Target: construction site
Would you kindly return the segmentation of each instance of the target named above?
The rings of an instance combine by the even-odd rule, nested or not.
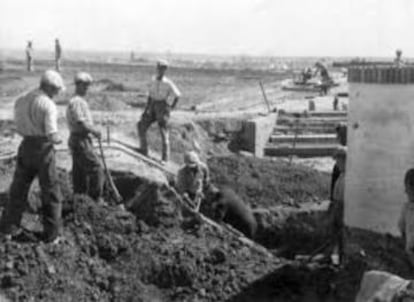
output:
[[[413,120],[407,112],[413,85],[412,68],[350,66],[346,77],[339,68],[331,71],[337,85],[321,97],[319,89],[299,88],[285,82],[296,75],[269,71],[172,68],[168,72],[185,93],[171,117],[171,160],[166,164],[159,163],[161,143],[156,124],[149,129],[150,156],[140,154],[136,126],[146,101],[145,82],[154,69],[153,65],[66,62],[62,74],[68,89],[56,99],[59,112],[59,132],[65,142],[69,136],[64,115],[67,102],[74,91],[72,77],[80,69],[90,72],[95,77],[88,96],[94,120],[103,133],[103,151],[107,166],[126,210],[121,210],[106,184],[104,197],[109,206],[100,206],[87,196],[73,194],[71,179],[72,159],[66,143],[56,148],[59,181],[64,197],[63,208],[64,242],[58,245],[26,241],[4,241],[0,243],[0,301],[355,301],[364,272],[372,270],[384,271],[409,279],[414,275],[397,230],[398,215],[404,198],[402,179],[407,166],[413,163],[410,157],[411,139],[407,139]],[[210,216],[208,203],[202,204],[199,211],[195,211],[169,187],[183,161],[183,152],[194,149],[209,167],[212,182],[232,188],[252,210],[257,224],[257,233],[249,239],[229,224],[215,222]],[[51,62],[39,61],[34,72],[24,72],[23,62],[10,60],[0,70],[0,160],[0,206],[4,208],[16,163],[16,154],[21,138],[16,132],[13,116],[13,106],[16,99],[37,87],[40,76]],[[347,164],[345,214],[345,259],[341,266],[333,265],[326,251],[331,225],[327,217],[333,156],[338,145],[334,129],[339,123],[348,125],[349,160]],[[22,224],[27,231],[42,230],[39,214],[41,198],[37,181],[31,188]],[[397,155],[387,148],[391,143],[401,148]],[[371,158],[375,157],[383,165],[372,167]],[[395,109],[389,110],[391,100]],[[388,208],[380,210],[379,204]]]

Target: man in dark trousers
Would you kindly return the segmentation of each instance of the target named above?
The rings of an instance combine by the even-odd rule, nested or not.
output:
[[[54,145],[62,143],[58,136],[58,113],[56,105],[53,100],[64,87],[63,81],[60,75],[52,70],[47,70],[41,78],[40,88],[27,94],[16,101],[14,108],[14,117],[17,131],[23,138],[18,150],[16,169],[10,189],[10,197],[0,221],[0,231],[7,239],[11,239],[21,233],[20,223],[26,206],[29,189],[35,177],[38,175],[41,192],[44,232],[42,239],[46,242],[58,242],[61,232],[61,217],[62,199],[57,176]]]
[[[87,194],[99,204],[105,204],[103,197],[104,175],[103,169],[100,161],[93,148],[91,135],[99,139],[101,138],[101,132],[94,127],[91,113],[87,101],[85,97],[88,89],[93,80],[89,73],[81,72],[76,75],[74,80],[75,84],[75,95],[69,102],[66,113],[68,125],[70,132],[69,143],[69,147],[71,151],[73,160],[72,173],[73,186],[75,194]]]

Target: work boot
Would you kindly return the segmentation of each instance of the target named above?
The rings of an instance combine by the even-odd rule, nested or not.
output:
[[[101,197],[99,197],[96,201],[96,202],[98,206],[107,207],[108,205],[108,203]]]
[[[22,233],[23,230],[21,228],[14,225],[12,225],[12,226],[4,228],[3,230],[0,230],[0,239],[5,239],[3,240],[9,241],[18,236]]]

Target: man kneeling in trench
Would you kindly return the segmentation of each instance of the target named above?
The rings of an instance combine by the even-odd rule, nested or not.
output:
[[[176,184],[178,192],[183,195],[183,197],[189,200],[194,204],[196,211],[198,211],[202,200],[205,198],[204,193],[205,189],[209,186],[210,182],[209,171],[207,165],[201,162],[196,152],[192,151],[184,153],[184,166],[178,171]]]

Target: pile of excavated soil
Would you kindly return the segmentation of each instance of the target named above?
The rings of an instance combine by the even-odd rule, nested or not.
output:
[[[329,198],[330,176],[329,174],[316,171],[307,167],[294,164],[290,165],[284,161],[263,159],[234,155],[211,158],[208,163],[211,173],[212,181],[219,184],[231,186],[241,197],[253,207],[271,207],[282,204],[294,206],[296,204],[325,200]]]
[[[171,198],[165,191],[157,189],[138,201],[134,200],[133,205],[144,211],[154,210],[154,203],[160,223],[151,223],[153,217],[136,216],[128,212],[120,212],[112,207],[99,207],[87,197],[66,198],[64,206],[64,234],[67,242],[56,246],[38,243],[12,241],[8,242],[2,241],[0,245],[0,288],[8,297],[21,301],[33,300],[54,301],[78,300],[83,301],[224,301],[258,278],[278,267],[279,259],[265,256],[232,236],[215,229],[199,220],[192,223],[182,223],[177,214],[176,223],[169,223],[173,218],[170,210],[165,211],[165,206]],[[36,214],[29,214],[29,223],[22,224],[29,229],[36,229]],[[60,178],[61,187],[67,186],[67,180]],[[39,199],[34,194],[30,199]]]

